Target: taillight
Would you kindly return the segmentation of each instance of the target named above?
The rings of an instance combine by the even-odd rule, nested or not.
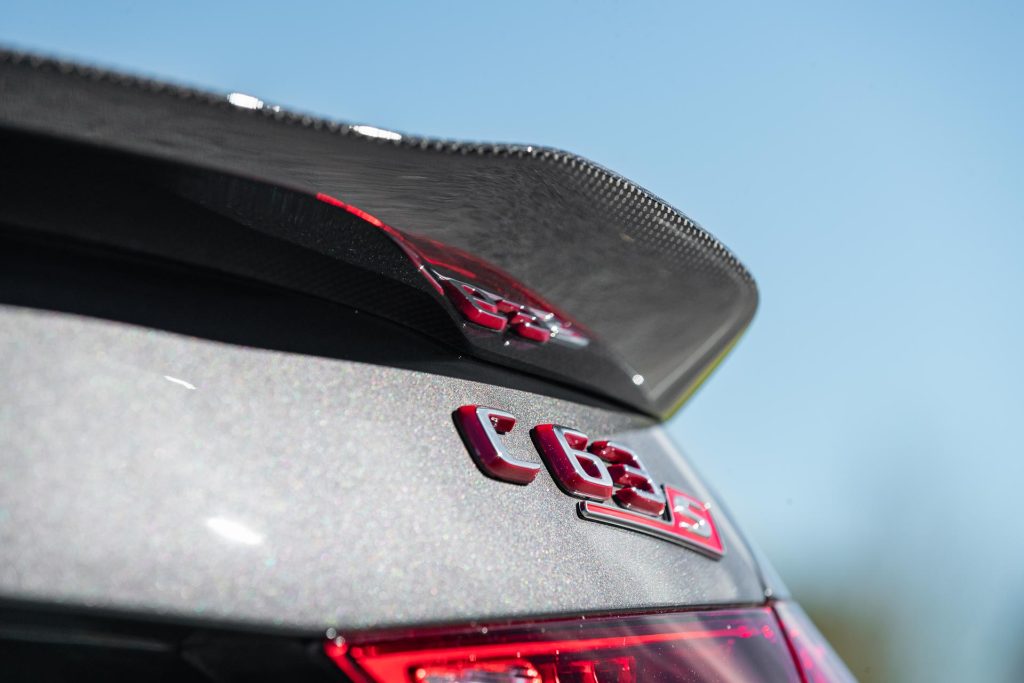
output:
[[[794,617],[796,625],[791,643],[771,606],[742,609],[545,621],[521,624],[417,630],[348,640],[338,639],[326,643],[326,654],[354,680],[389,683],[635,683],[643,681],[690,682],[720,681],[728,683],[780,681],[797,683],[852,680],[839,661],[802,614],[792,610],[782,612],[783,618]],[[820,668],[803,666],[800,672],[793,658],[809,648],[822,648],[840,668],[828,669],[820,658],[811,657]],[[819,672],[833,678],[810,677]]]
[[[777,603],[774,608],[783,625],[805,683],[838,683],[855,682],[854,677],[801,608],[793,603]]]

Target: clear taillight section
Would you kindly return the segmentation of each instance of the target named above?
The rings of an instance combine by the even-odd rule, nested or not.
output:
[[[725,683],[770,682],[817,683],[854,680],[798,607],[781,606],[779,613],[767,607],[634,616],[587,618],[482,627],[427,629],[344,640],[339,638],[326,643],[326,653],[352,680],[382,683],[630,683],[648,681],[700,683],[713,681]],[[779,614],[788,623],[780,625]]]

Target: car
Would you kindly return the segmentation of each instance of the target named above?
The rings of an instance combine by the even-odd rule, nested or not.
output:
[[[754,279],[737,258],[700,225],[632,182],[580,156],[550,148],[437,140],[297,114],[244,93],[213,94],[7,50],[0,54],[0,371],[5,392],[0,417],[0,676],[6,681],[94,680],[455,682],[849,681],[853,678],[719,499],[667,435],[662,424],[706,379],[751,322],[759,299]]]

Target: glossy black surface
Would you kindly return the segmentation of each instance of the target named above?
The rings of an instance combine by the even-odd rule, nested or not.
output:
[[[51,607],[47,609],[15,603],[0,604],[0,678],[7,683],[50,683],[104,681],[158,681],[181,683],[280,681],[320,682],[345,680],[322,654],[321,633],[278,634],[178,621],[145,620],[119,614]]]

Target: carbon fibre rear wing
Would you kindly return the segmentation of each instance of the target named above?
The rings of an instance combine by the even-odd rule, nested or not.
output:
[[[246,96],[221,96],[0,50],[0,135],[5,149],[0,194],[0,223],[201,267],[327,299],[407,325],[467,355],[580,388],[655,416],[665,417],[683,402],[732,346],[754,315],[758,291],[748,271],[721,243],[686,216],[634,184],[593,163],[563,151],[529,146],[473,144],[428,139],[290,113]]]

